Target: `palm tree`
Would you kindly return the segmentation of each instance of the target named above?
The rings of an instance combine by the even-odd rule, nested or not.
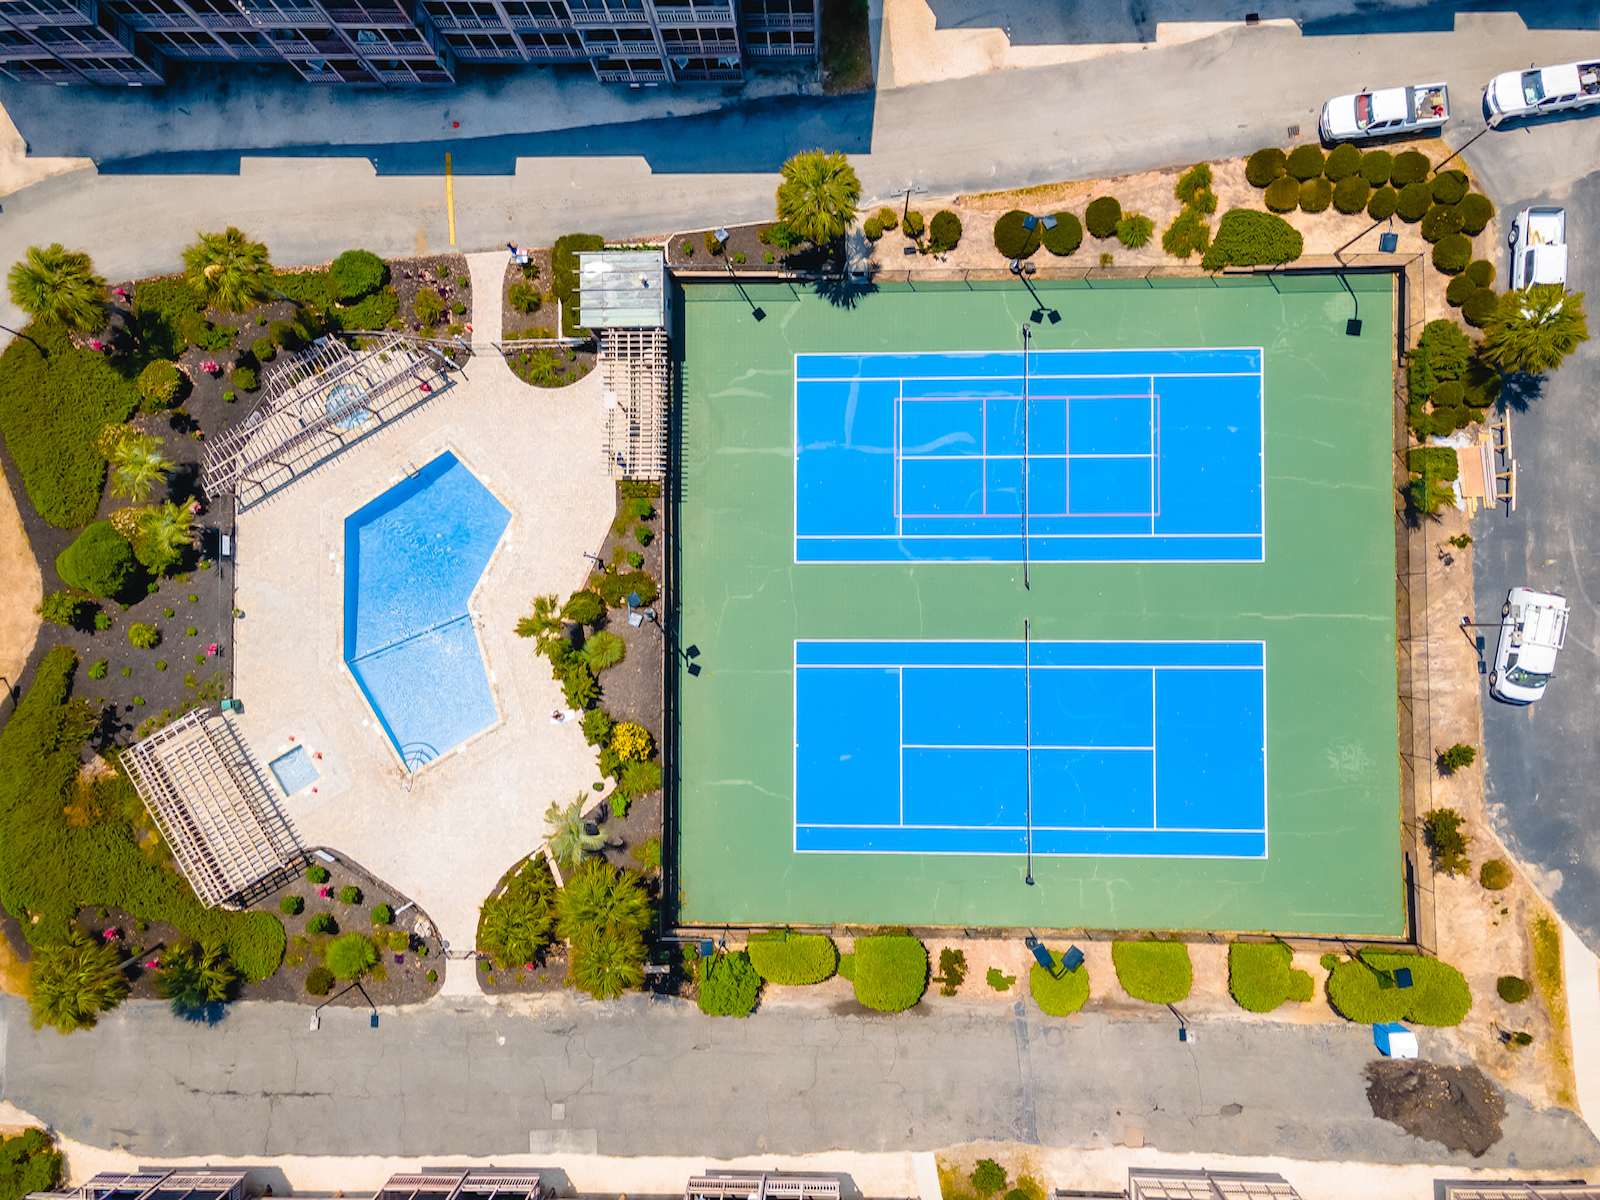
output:
[[[202,1015],[212,1006],[228,1001],[239,981],[239,974],[220,945],[187,943],[164,956],[155,981],[158,994],[169,1000],[174,1015],[190,1019]]]
[[[169,501],[162,504],[141,510],[135,519],[135,552],[140,561],[152,571],[163,571],[180,560],[184,550],[194,545],[196,540],[192,513],[188,506]]]
[[[204,296],[209,304],[224,311],[241,312],[268,294],[273,274],[267,248],[263,243],[255,242],[239,229],[231,226],[221,233],[198,232],[196,242],[184,249],[182,257],[188,282]]]
[[[604,835],[587,832],[581,810],[584,797],[581,792],[570,805],[564,807],[553,801],[546,813],[546,820],[551,830],[548,841],[551,852],[562,870],[571,870],[579,865],[586,856],[600,853],[606,845]]]
[[[34,956],[30,976],[30,996],[33,1024],[37,1028],[49,1025],[64,1033],[93,1026],[99,1013],[114,1007],[127,995],[128,985],[119,966],[119,953],[114,944],[99,942],[74,929],[67,941],[40,949]]]
[[[615,998],[627,990],[638,988],[643,984],[646,952],[642,937],[637,931],[604,929],[591,932],[573,943],[569,957],[568,976],[571,984],[597,999],[606,1000]]]
[[[135,503],[143,503],[158,484],[163,483],[173,467],[174,463],[159,452],[164,440],[150,435],[131,433],[117,441],[110,459],[112,470],[110,489],[113,495],[130,500]]]
[[[860,181],[842,153],[814,150],[794,154],[781,168],[782,181],[776,191],[777,218],[793,232],[814,245],[824,245],[844,235],[853,223],[861,193]]]
[[[1520,291],[1509,292],[1502,296],[1496,314],[1487,327],[1479,353],[1484,360],[1504,373],[1542,374],[1554,369],[1588,337],[1582,293],[1568,293],[1560,285],[1534,285]]]
[[[603,862],[591,860],[580,865],[567,880],[557,897],[557,931],[564,940],[576,942],[597,930],[625,930],[640,933],[649,926],[653,916],[651,900],[637,873],[615,868]]]
[[[29,246],[23,259],[13,264],[7,277],[12,301],[36,319],[52,321],[82,332],[98,331],[104,323],[106,281],[94,272],[92,261],[87,253],[66,250],[59,242],[45,247]]]

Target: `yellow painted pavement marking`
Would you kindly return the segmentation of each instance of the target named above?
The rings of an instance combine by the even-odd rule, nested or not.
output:
[[[454,205],[452,156],[447,151],[444,156],[445,164],[445,183],[449,239],[449,243],[453,248],[456,244],[456,231]]]

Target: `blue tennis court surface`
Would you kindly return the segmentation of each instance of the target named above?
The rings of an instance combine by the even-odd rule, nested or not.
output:
[[[807,641],[795,644],[795,849],[799,852],[1025,854],[1065,855],[1252,858],[1266,856],[1264,644],[1247,642]]]
[[[1256,562],[1264,560],[1262,351],[1258,348],[795,355],[795,562],[1021,561],[1139,562],[1152,561]]]

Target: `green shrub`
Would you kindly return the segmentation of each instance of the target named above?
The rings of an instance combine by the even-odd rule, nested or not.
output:
[[[320,885],[328,882],[330,874],[327,868],[318,864],[313,864],[307,868],[306,878],[309,883]]]
[[[929,961],[926,947],[915,937],[903,934],[875,934],[856,939],[853,957],[853,980],[856,999],[865,1007],[881,1012],[899,1012],[916,1005],[926,990],[929,974]]]
[[[817,984],[833,976],[838,966],[838,951],[832,939],[825,934],[805,934],[782,930],[752,934],[747,947],[750,960],[761,978],[775,984],[794,986]]]
[[[515,280],[507,290],[507,299],[514,310],[529,316],[538,311],[542,302],[541,293],[536,285],[524,280]]]
[[[1184,208],[1163,233],[1162,241],[1163,249],[1172,256],[1185,259],[1196,253],[1203,253],[1209,246],[1211,233],[1209,224],[1201,213],[1193,208]]]
[[[308,971],[305,982],[306,991],[310,994],[316,996],[327,996],[331,991],[335,980],[332,972],[325,967],[320,965],[312,968]]]
[[[579,296],[578,256],[580,252],[596,251],[604,248],[604,239],[598,235],[586,234],[567,234],[557,239],[552,251],[552,293],[561,306],[562,316],[562,333],[566,336],[578,336],[582,329]]]
[[[652,761],[637,761],[624,764],[618,781],[620,789],[629,796],[643,796],[660,789],[662,785],[662,770],[659,763]]]
[[[1362,153],[1355,145],[1344,143],[1334,148],[1328,155],[1323,168],[1324,173],[1329,180],[1336,183],[1350,177],[1359,177],[1363,164]]]
[[[298,916],[304,909],[304,899],[298,895],[289,895],[282,898],[279,905],[280,911],[287,916]]]
[[[1479,881],[1482,887],[1490,891],[1499,891],[1508,888],[1513,880],[1513,874],[1508,862],[1500,858],[1490,858],[1481,865],[1479,873]]]
[[[591,671],[597,674],[617,665],[622,662],[626,651],[626,646],[621,636],[602,630],[592,634],[585,643],[583,650],[584,658]]]
[[[1360,174],[1352,174],[1340,180],[1333,188],[1332,201],[1335,208],[1342,214],[1351,215],[1361,212],[1366,208],[1371,194],[1371,187]]]
[[[1474,192],[1466,195],[1457,207],[1462,222],[1461,227],[1462,231],[1473,236],[1481,233],[1495,214],[1494,204],[1483,194]]]
[[[1047,971],[1036,962],[1031,966],[1029,974],[1029,989],[1034,1001],[1042,1012],[1050,1016],[1067,1016],[1080,1010],[1088,999],[1090,992],[1090,982],[1086,965],[1080,963],[1076,968],[1070,971],[1063,970],[1061,954],[1051,952],[1054,971]]]
[[[304,333],[296,322],[279,320],[272,322],[268,328],[268,335],[275,344],[285,350],[293,351],[302,348],[306,341]]]
[[[405,953],[411,951],[411,932],[401,929],[393,929],[383,933],[374,934],[374,942],[379,945],[386,945],[392,951],[396,953]]]
[[[1302,997],[1309,999],[1313,985],[1310,974],[1292,967],[1292,950],[1282,942],[1256,943],[1235,942],[1229,945],[1229,990],[1236,1002],[1247,1011],[1258,1012],[1272,1011],[1287,1001]]]
[[[263,363],[270,361],[275,357],[277,350],[276,344],[270,338],[265,337],[254,340],[251,344],[251,354],[258,362]]]
[[[1174,187],[1174,195],[1185,206],[1204,205],[1202,197],[1212,191],[1213,173],[1209,163],[1202,162],[1193,166],[1181,174]]]
[[[1496,269],[1493,263],[1484,259],[1476,259],[1471,262],[1463,274],[1479,288],[1491,288],[1495,282],[1496,274]]]
[[[1417,954],[1395,951],[1363,951],[1358,958],[1338,961],[1327,978],[1327,997],[1334,1010],[1349,1021],[1368,1024],[1403,1020],[1427,1026],[1458,1026],[1471,1007],[1470,989],[1460,972],[1448,964]],[[1396,986],[1393,973],[1399,966],[1411,969],[1413,984],[1409,989]]]
[[[1430,188],[1434,202],[1441,205],[1452,206],[1460,203],[1468,192],[1468,178],[1464,172],[1457,169],[1451,169],[1438,173],[1431,182]]]
[[[929,246],[935,253],[944,253],[955,249],[959,243],[963,232],[962,224],[957,214],[949,210],[940,210],[933,217],[929,227]]]
[[[258,386],[258,377],[255,370],[246,366],[240,366],[234,368],[230,374],[230,381],[237,390],[244,391],[254,391]]]
[[[74,629],[84,623],[89,604],[86,600],[70,591],[56,591],[43,596],[34,610],[44,622]]]
[[[1078,217],[1071,212],[1057,212],[1052,215],[1056,223],[1053,227],[1044,229],[1042,233],[1042,244],[1050,254],[1060,257],[1070,256],[1080,247],[1083,237],[1083,227]]]
[[[652,836],[646,838],[633,849],[633,857],[640,865],[648,871],[658,870],[662,864],[662,843],[660,837]]]
[[[139,374],[136,385],[141,399],[141,407],[149,412],[170,407],[178,400],[184,378],[174,362],[158,359],[147,364]]]
[[[526,862],[507,883],[504,891],[486,900],[481,907],[476,939],[478,951],[487,955],[500,969],[509,970],[537,960],[552,940],[555,920],[556,887],[542,854]]]
[[[1460,307],[1470,295],[1479,289],[1479,285],[1475,283],[1466,271],[1450,280],[1446,290],[1446,299],[1449,304],[1455,307]]]
[[[761,979],[744,950],[728,953],[719,953],[710,958],[700,960],[697,1001],[702,1013],[713,1016],[748,1017],[754,1010],[760,993]]]
[[[1493,320],[1498,310],[1499,296],[1490,288],[1479,288],[1473,290],[1461,307],[1463,319],[1474,328],[1483,328]]]
[[[1324,153],[1320,147],[1314,144],[1304,144],[1293,149],[1288,155],[1286,165],[1288,175],[1298,180],[1303,181],[1315,178],[1323,174],[1326,159]]]
[[[1435,808],[1424,815],[1424,836],[1436,868],[1450,875],[1462,874],[1470,865],[1466,852],[1469,839],[1462,829],[1464,818],[1456,810],[1448,808]]]
[[[951,947],[944,947],[940,949],[938,973],[933,976],[933,981],[940,984],[940,994],[946,996],[955,996],[968,973],[967,960],[963,949]]]
[[[1016,982],[1016,977],[1005,973],[997,968],[991,966],[986,973],[986,984],[992,989],[998,992],[1007,992]]]
[[[1398,207],[1399,193],[1393,186],[1383,185],[1374,190],[1367,204],[1367,215],[1375,221],[1386,220],[1396,213]]]
[[[909,240],[920,241],[925,231],[925,219],[920,212],[913,210],[907,210],[901,222],[901,231]]]
[[[575,624],[592,626],[602,620],[605,614],[605,603],[598,594],[591,590],[584,589],[573,593],[562,608],[561,615],[564,620]]]
[[[1117,941],[1112,945],[1113,961],[1118,979],[1125,992],[1134,998],[1153,1003],[1173,1003],[1188,997],[1192,984],[1192,968],[1187,948],[1182,942],[1140,941]]]
[[[30,1193],[54,1191],[61,1180],[63,1159],[47,1132],[30,1127],[11,1137],[0,1136],[0,1200],[20,1200]]]
[[[1457,274],[1464,270],[1471,258],[1472,247],[1470,239],[1463,234],[1457,233],[1446,236],[1433,247],[1432,258],[1434,266],[1444,274],[1452,275]]]
[[[389,328],[397,319],[399,308],[398,295],[393,287],[385,287],[363,298],[351,305],[335,308],[331,314],[339,328],[346,330],[380,331]]]
[[[128,588],[139,575],[139,563],[133,556],[133,546],[107,522],[94,522],[56,557],[56,573],[66,585],[110,601],[128,598]]]
[[[352,932],[339,935],[330,942],[325,952],[325,965],[337,979],[348,982],[359,979],[376,965],[378,960],[378,951],[371,937],[361,933]]]
[[[1508,1003],[1520,1003],[1526,1000],[1532,991],[1526,979],[1512,975],[1498,976],[1496,987],[1497,993],[1502,1000]]]
[[[1437,754],[1437,765],[1441,774],[1450,775],[1471,765],[1476,759],[1476,750],[1474,746],[1464,743],[1454,743]]]
[[[973,1188],[980,1196],[993,1196],[1006,1188],[1008,1180],[1006,1169],[993,1159],[984,1158],[978,1160],[969,1178]]]
[[[1414,150],[1406,150],[1395,156],[1391,172],[1390,182],[1399,188],[1424,180],[1431,169],[1431,162],[1425,154]]]
[[[371,294],[388,283],[389,273],[386,262],[374,253],[359,248],[342,252],[332,263],[327,275],[330,294],[334,300],[342,304],[351,304]]]
[[[1425,240],[1435,244],[1445,237],[1460,232],[1462,223],[1460,215],[1455,207],[1435,204],[1424,216],[1420,225],[1420,231]]]
[[[1124,216],[1117,224],[1115,233],[1118,240],[1124,247],[1131,249],[1141,248],[1149,243],[1154,231],[1154,222],[1148,217],[1142,214],[1132,213]]]
[[[654,540],[654,531],[647,525],[641,523],[635,527],[634,533],[636,542],[642,546],[647,546]]]
[[[1085,210],[1084,224],[1090,234],[1099,239],[1107,239],[1115,234],[1117,225],[1123,215],[1120,203],[1115,197],[1101,196],[1090,201]]]
[[[308,919],[305,927],[307,932],[311,934],[332,934],[337,932],[338,926],[336,920],[330,912],[319,912],[311,915]]]
[[[863,222],[863,233],[869,242],[875,243],[881,239],[884,233],[884,228],[874,215]]]
[[[1324,177],[1317,177],[1302,182],[1299,189],[1298,202],[1301,210],[1310,213],[1320,213],[1326,211],[1332,201],[1333,193],[1333,185]]]
[[[108,671],[108,660],[102,659],[93,663],[88,669],[87,674],[90,679],[97,680],[101,680],[107,677]]]
[[[1379,149],[1365,151],[1361,156],[1360,175],[1375,189],[1386,185],[1390,182],[1393,164],[1393,155],[1388,151]]]
[[[425,287],[418,290],[413,299],[412,309],[414,317],[423,327],[432,327],[439,324],[446,312],[445,301],[436,288]]]
[[[585,712],[582,721],[582,728],[586,743],[591,746],[604,746],[608,744],[614,724],[612,717],[603,709],[595,708]]]
[[[1405,222],[1414,223],[1424,218],[1432,203],[1431,194],[1426,184],[1420,183],[1410,183],[1400,189],[1396,212]]]
[[[642,570],[617,573],[608,572],[600,577],[595,589],[610,609],[624,606],[627,596],[631,593],[638,594],[640,605],[649,605],[658,597],[658,588],[654,578]]]
[[[362,903],[363,895],[361,888],[353,884],[348,884],[340,887],[338,894],[338,899],[340,903],[348,905],[356,905]]]
[[[1274,147],[1267,147],[1252,153],[1246,163],[1246,176],[1249,183],[1258,188],[1265,188],[1279,178],[1283,177],[1287,170],[1287,157],[1281,149]]]
[[[996,249],[1008,260],[1031,257],[1038,249],[1042,239],[1042,223],[1035,223],[1033,230],[1026,228],[1025,222],[1029,215],[1021,210],[1010,210],[996,220],[993,233]]]
[[[131,646],[137,649],[152,649],[160,643],[161,635],[158,627],[145,623],[132,623],[127,630],[127,638]]]
[[[1201,264],[1208,270],[1214,271],[1228,265],[1249,266],[1289,262],[1299,257],[1303,249],[1302,235],[1280,217],[1247,209],[1233,209],[1223,216],[1211,246]]]
[[[1264,202],[1269,210],[1280,213],[1291,211],[1298,206],[1300,194],[1300,182],[1285,175],[1267,187],[1264,196]]]

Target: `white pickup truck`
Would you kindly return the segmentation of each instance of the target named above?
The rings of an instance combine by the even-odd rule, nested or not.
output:
[[[1552,674],[1558,652],[1565,643],[1570,606],[1562,595],[1541,592],[1525,587],[1511,588],[1503,608],[1494,668],[1489,677],[1490,693],[1498,699],[1511,704],[1526,705],[1537,701],[1543,694]]]
[[[1552,284],[1564,287],[1567,279],[1566,215],[1562,208],[1550,206],[1535,206],[1523,210],[1513,219],[1508,235],[1511,262],[1510,287],[1517,290],[1535,284]]]
[[[1318,127],[1325,142],[1362,140],[1441,127],[1449,118],[1449,99],[1446,83],[1440,82],[1363,91],[1330,99],[1323,105]]]
[[[1484,103],[1488,122],[1492,127],[1507,117],[1524,117],[1580,108],[1600,104],[1600,61],[1589,61],[1506,72],[1493,78],[1485,88]]]

